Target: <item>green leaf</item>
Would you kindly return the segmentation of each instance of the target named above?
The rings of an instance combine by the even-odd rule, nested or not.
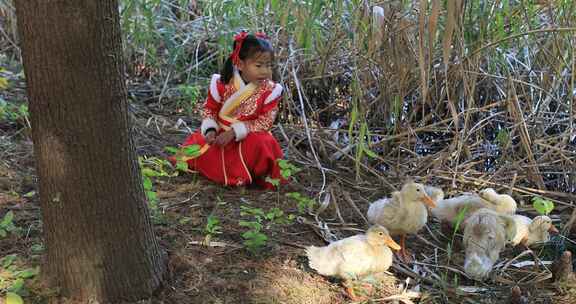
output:
[[[281,169],[285,169],[289,167],[289,164],[287,160],[282,159],[278,159],[278,164]]]
[[[266,235],[261,233],[252,231],[245,232],[242,236],[246,239],[244,243],[251,251],[255,251],[260,247],[261,247],[265,244],[268,239]]]
[[[8,86],[8,80],[6,78],[0,77],[0,89],[3,90],[7,88]]]
[[[262,226],[259,222],[251,221],[240,221],[239,224],[240,226],[245,227],[252,229],[251,231],[247,231],[249,232],[260,231],[262,227]]]
[[[299,199],[302,197],[300,193],[298,192],[289,192],[291,193],[286,193],[285,196],[298,200]]]
[[[271,177],[266,177],[265,181],[271,184],[276,187],[277,187],[280,185],[280,181],[279,179],[269,178]]]
[[[17,294],[12,292],[7,292],[6,294],[5,303],[8,304],[24,304],[24,302],[22,298]]]
[[[144,175],[143,182],[143,186],[145,190],[151,190],[153,186],[152,183],[151,179],[149,177],[145,176]]]
[[[8,224],[12,223],[12,221],[14,217],[14,215],[12,211],[8,211],[4,217],[2,221],[1,223],[0,221],[0,227],[4,227],[9,225]]]
[[[207,223],[205,228],[205,232],[207,233],[214,234],[218,234],[221,227],[219,226],[220,220],[216,217],[213,215],[209,215],[207,219]]]
[[[23,279],[25,279],[33,277],[39,274],[39,268],[30,268],[28,269],[27,269],[18,273],[17,276]]]
[[[149,168],[143,168],[142,170],[142,174],[147,177],[152,177],[158,176],[162,175],[158,172]]]
[[[172,147],[166,146],[168,147],[163,148],[168,152],[174,154],[175,154],[179,151],[178,148]]]
[[[188,170],[188,166],[187,162],[183,161],[178,161],[176,164],[177,171],[178,170],[182,171],[186,171]]]
[[[185,155],[190,156],[197,156],[200,150],[200,146],[198,145],[191,145],[183,148],[183,151]]]
[[[455,224],[454,225],[454,233],[456,233],[458,231],[459,227],[464,219],[467,212],[468,206],[463,206],[465,207],[461,209],[454,220]]]
[[[31,246],[31,251],[35,253],[39,253],[43,251],[44,250],[44,246],[41,244],[35,244]]]
[[[371,158],[375,159],[378,158],[378,155],[374,152],[369,149],[366,145],[362,145],[362,148],[364,152],[365,153]]]
[[[544,215],[548,215],[554,208],[554,203],[551,201],[543,199],[539,197],[533,197],[532,202],[533,200],[533,206],[539,214]]]
[[[1,228],[0,229],[0,238],[5,238],[7,235],[7,231]]]
[[[274,220],[276,218],[282,217],[284,213],[283,211],[276,207],[274,207],[266,214],[265,218],[270,221]]]
[[[146,194],[149,200],[154,201],[158,200],[157,199],[157,193],[153,191],[146,191]]]
[[[26,198],[32,198],[35,194],[36,196],[36,191],[30,191],[26,193],[22,196]]]
[[[508,144],[510,137],[510,136],[507,130],[505,129],[500,129],[497,134],[496,140],[501,148],[503,148]]]
[[[8,291],[12,292],[17,293],[24,287],[24,280],[21,278],[17,278],[8,289]]]
[[[179,224],[183,225],[187,224],[193,220],[189,217],[182,217],[184,218],[180,218],[178,222],[179,222]]]
[[[16,260],[17,256],[16,254],[10,254],[12,255],[8,255],[1,259],[0,261],[3,267],[3,268],[7,268]]]

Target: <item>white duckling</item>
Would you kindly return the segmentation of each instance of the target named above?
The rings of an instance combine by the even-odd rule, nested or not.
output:
[[[551,219],[547,216],[538,216],[532,219],[522,215],[512,215],[515,222],[516,231],[515,236],[510,243],[514,246],[521,244],[528,247],[536,243],[547,242],[550,238],[550,233],[559,233],[552,223]]]
[[[435,208],[435,203],[426,192],[425,188],[422,184],[416,183],[410,181],[402,186],[401,192],[395,191],[390,198],[383,198],[372,203],[369,208],[367,214],[368,221],[374,224],[378,224],[385,227],[389,230],[391,235],[400,235],[401,258],[406,262],[410,261],[410,257],[406,251],[405,242],[406,234],[415,234],[426,224],[428,215],[426,205]]]
[[[387,271],[392,264],[393,256],[390,249],[399,250],[400,246],[391,238],[388,230],[384,227],[378,225],[374,225],[367,230],[365,234],[355,235],[332,243],[323,247],[310,246],[306,248],[306,254],[308,258],[310,267],[322,275],[338,277],[348,281],[349,280],[362,277],[371,274]],[[348,292],[353,299],[355,297],[352,289],[348,287]]]
[[[437,204],[444,199],[445,195],[444,191],[440,188],[435,187],[426,185],[425,187],[425,191],[432,200]]]
[[[431,212],[434,217],[442,221],[454,224],[461,213],[464,212],[464,219],[468,218],[472,213],[479,209],[488,207],[488,203],[478,195],[471,193],[464,193],[464,194],[454,197],[448,199],[444,199],[438,202],[436,207],[431,209]],[[464,227],[463,223],[461,223],[461,227]]]
[[[509,195],[505,194],[499,194],[492,188],[487,188],[480,191],[478,195],[491,205],[487,207],[500,213],[507,214],[514,214],[517,209],[517,204],[515,200]]]
[[[514,238],[516,229],[514,220],[510,215],[500,214],[488,208],[483,208],[476,211],[467,219],[464,231],[463,242],[466,254],[465,258],[464,267],[465,272],[472,278],[476,280],[481,280],[488,276],[493,266],[499,257],[499,253],[503,250],[507,242]]]

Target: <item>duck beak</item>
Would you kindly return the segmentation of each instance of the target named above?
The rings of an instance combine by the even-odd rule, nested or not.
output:
[[[552,234],[559,234],[559,230],[554,226],[553,225],[549,228],[548,232]]]
[[[394,241],[391,237],[389,237],[383,241],[389,247],[392,249],[397,251],[401,249],[401,246]]]
[[[425,195],[422,199],[423,202],[431,208],[435,208],[436,207],[436,203],[427,195]]]

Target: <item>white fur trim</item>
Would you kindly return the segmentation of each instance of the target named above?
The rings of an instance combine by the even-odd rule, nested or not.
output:
[[[244,139],[247,135],[248,134],[248,130],[246,126],[243,122],[237,122],[232,124],[231,125],[231,126],[234,131],[236,139],[236,141],[240,141]]]
[[[270,95],[265,99],[264,104],[267,104],[279,97],[281,96],[283,89],[282,85],[278,84],[275,84],[275,86]]]
[[[238,69],[235,67],[234,66],[233,71],[234,77],[238,79],[239,80],[240,86],[239,90],[244,88],[247,84],[244,81],[240,74]]]
[[[209,89],[211,95],[215,101],[220,102],[221,100],[221,98],[219,92],[218,93],[217,83],[220,79],[220,75],[218,74],[213,74],[211,80]]]
[[[210,118],[204,118],[201,124],[201,134],[204,135],[205,135],[206,130],[210,128],[215,128],[218,132],[219,128],[218,124],[214,119]]]

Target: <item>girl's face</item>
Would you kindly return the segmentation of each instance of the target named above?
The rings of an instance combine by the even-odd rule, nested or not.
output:
[[[250,58],[246,58],[245,60],[240,60],[239,64],[237,68],[241,73],[243,80],[249,83],[252,82],[259,82],[264,80],[268,80],[272,79],[272,54],[267,52],[258,54]]]

